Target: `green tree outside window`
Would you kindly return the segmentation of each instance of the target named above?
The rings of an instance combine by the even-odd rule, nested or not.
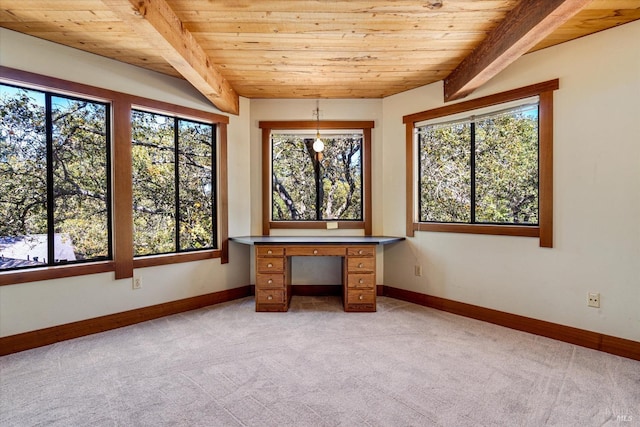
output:
[[[520,106],[470,119],[426,125],[418,128],[420,188],[420,198],[419,217],[421,222],[438,222],[463,223],[538,225],[538,104]]]
[[[324,152],[316,153],[312,147],[315,138],[311,135],[278,133],[271,133],[272,159],[272,220],[277,221],[307,221],[348,220],[361,221],[363,217],[362,202],[362,144],[363,138],[361,134],[323,134]]]
[[[214,125],[142,111],[134,110],[132,114],[132,132],[134,252],[137,256],[216,248],[215,224],[215,129]]]
[[[109,104],[7,85],[0,85],[0,261],[0,269],[23,268],[107,259],[111,258],[110,159],[110,109]]]

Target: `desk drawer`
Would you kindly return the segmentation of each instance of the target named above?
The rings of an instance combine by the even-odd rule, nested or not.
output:
[[[371,246],[366,246],[362,247],[349,247],[347,250],[347,255],[351,256],[355,256],[370,257],[375,256],[375,247]]]
[[[355,274],[351,273],[353,274],[348,274],[347,279],[347,284],[348,288],[371,288],[375,287],[375,275],[371,273],[359,274]]]
[[[375,304],[375,294],[373,289],[349,289],[347,292],[347,304]]]
[[[276,289],[256,289],[256,300],[258,304],[276,304],[276,303],[280,304],[285,302],[285,297],[284,290]]]
[[[346,249],[342,247],[320,246],[300,246],[296,247],[291,247],[286,249],[286,255],[289,256],[345,256],[346,252]]]
[[[260,288],[275,288],[284,287],[284,276],[281,274],[258,274],[256,280],[256,286]]]
[[[256,262],[257,264],[257,273],[284,273],[284,258],[257,258]]]
[[[256,246],[256,252],[258,257],[280,257],[284,256],[284,248],[275,246]]]
[[[365,258],[349,257],[347,261],[347,271],[350,273],[354,272],[358,273],[369,272],[374,272],[375,266],[375,258]]]

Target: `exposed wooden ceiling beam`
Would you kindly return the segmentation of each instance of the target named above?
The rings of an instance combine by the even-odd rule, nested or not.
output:
[[[533,47],[587,5],[592,0],[522,0],[487,37],[479,46],[474,49],[444,81],[444,101],[450,101],[463,98],[485,83]]]
[[[118,17],[128,24],[138,36],[151,44],[165,60],[171,64],[177,71],[220,110],[228,113],[239,114],[239,97],[231,85],[221,74],[209,59],[205,51],[186,28],[165,0],[103,0],[104,4],[110,8]]]

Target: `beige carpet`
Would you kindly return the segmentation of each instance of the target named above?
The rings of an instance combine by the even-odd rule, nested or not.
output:
[[[339,297],[294,297],[289,313],[254,313],[253,298],[240,300],[0,358],[0,426],[545,426],[640,426],[640,362],[635,361],[512,330],[388,298],[379,298],[378,313],[343,313]]]

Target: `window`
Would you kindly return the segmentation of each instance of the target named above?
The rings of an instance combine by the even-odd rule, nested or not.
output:
[[[479,115],[474,114],[464,119],[417,125],[420,200],[419,217],[420,222],[436,222],[538,225],[538,102],[537,98],[521,106]]]
[[[327,228],[327,222],[335,223],[338,228],[364,229],[365,235],[371,235],[371,184],[370,155],[372,122],[343,121],[319,122],[260,122],[263,134],[263,234],[267,236],[272,228],[288,228],[311,229]],[[312,149],[318,127],[324,144],[324,150],[318,154]]]
[[[224,264],[228,262],[228,247],[226,146],[228,117],[208,112],[0,66],[0,286],[114,271],[115,279],[131,278],[136,268],[217,258]],[[138,145],[131,144],[135,117],[139,126],[147,126],[148,134]],[[168,243],[157,244],[151,236],[154,232],[167,234]],[[164,187],[154,186],[154,179],[162,180],[175,191],[169,195]],[[134,243],[134,194],[136,198],[135,228],[143,237]],[[134,160],[138,179],[134,185]],[[152,189],[160,194],[149,194]]]
[[[134,254],[138,256],[216,248],[216,222],[215,142],[216,130],[214,125],[145,111],[133,110],[132,115],[133,210],[134,234]]]
[[[407,213],[407,234],[411,236],[415,230],[511,235],[540,237],[541,246],[552,246],[552,94],[558,85],[558,80],[536,85],[411,115],[404,118],[407,129]]]
[[[354,220],[361,221],[363,217],[362,204],[362,155],[363,137],[361,132],[345,134],[323,134],[324,150],[318,154],[312,147],[316,135],[289,133],[271,133],[272,168],[272,219],[276,221],[299,220],[324,221],[329,220]]]
[[[0,218],[0,270],[28,268],[111,259],[110,147],[110,107],[107,103],[9,85],[1,84],[0,92]]]

